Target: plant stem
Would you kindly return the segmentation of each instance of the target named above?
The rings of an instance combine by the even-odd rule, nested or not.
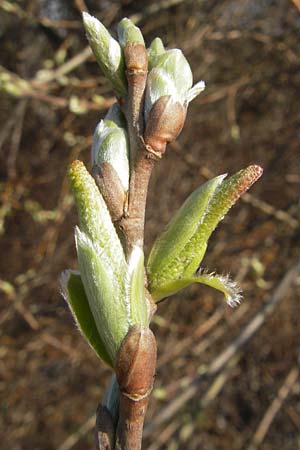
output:
[[[121,393],[120,404],[120,417],[117,432],[117,438],[115,448],[115,450],[140,450],[141,447],[144,419],[148,404],[149,397],[139,400],[132,400]]]
[[[100,407],[97,414],[97,450],[141,450],[141,445],[144,420],[152,387],[156,364],[156,343],[154,335],[149,328],[142,329],[136,324],[129,331],[122,343],[115,366],[116,375],[120,390],[120,399],[118,421],[114,434],[115,443],[112,442],[111,431],[112,421],[109,421],[108,411]],[[128,85],[128,94],[125,102],[122,106],[127,120],[129,134],[131,171],[127,204],[123,215],[115,224],[123,238],[123,242],[125,253],[128,259],[135,245],[143,248],[145,213],[148,185],[155,162],[159,157],[151,152],[146,146],[143,139],[144,119],[143,121],[144,92],[147,78],[148,60],[146,49],[143,45],[128,43],[124,50]],[[110,211],[114,211],[113,204],[108,204]],[[145,275],[145,288],[147,283]],[[108,203],[112,203],[107,197]]]

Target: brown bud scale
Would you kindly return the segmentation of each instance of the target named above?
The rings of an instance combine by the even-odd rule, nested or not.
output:
[[[110,163],[106,162],[102,162],[102,163],[93,167],[92,172],[93,176],[98,187],[106,203],[111,215],[112,220],[115,222],[121,219],[123,215],[124,211],[124,207],[126,200],[126,193],[124,190],[119,177],[116,171]]]
[[[147,52],[145,46],[139,43],[135,43],[129,42],[124,49],[125,62],[127,71],[136,71],[147,72],[148,64],[148,57]]]
[[[164,153],[168,142],[171,142],[176,139],[183,127],[186,115],[186,108],[181,103],[173,101],[171,96],[162,96],[154,104],[149,114],[144,135],[144,140],[147,146],[150,146],[155,152]]]
[[[156,343],[155,338],[151,330],[147,328],[142,328],[138,325],[134,325],[129,331],[125,337],[118,352],[116,365],[115,369],[117,378],[121,392],[130,398],[135,400],[139,400],[150,394],[152,388],[156,362]]]

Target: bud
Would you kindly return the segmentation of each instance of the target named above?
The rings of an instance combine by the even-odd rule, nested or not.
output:
[[[145,45],[144,41],[143,36],[140,30],[137,26],[135,26],[131,20],[127,18],[123,18],[119,23],[117,29],[118,36],[119,42],[122,48],[125,48],[128,43],[138,43],[144,45]]]
[[[156,59],[153,71],[154,70],[159,69],[163,69],[173,81],[175,90],[171,93],[168,94],[176,96],[183,105],[187,107],[189,102],[193,100],[199,93],[203,91],[205,87],[205,84],[202,80],[192,87],[193,79],[192,71],[188,62],[181,50],[177,49],[171,49],[173,50],[163,51]],[[150,87],[152,91],[161,90],[161,87],[156,85],[161,85],[164,81],[161,75],[162,80],[158,80],[157,74],[152,81],[150,77],[151,86]],[[152,97],[160,98],[156,95],[152,94]],[[151,76],[151,71],[149,76]]]
[[[121,345],[118,355],[115,369],[118,382],[122,393],[126,393],[129,398],[139,400],[149,395],[152,388],[155,371],[156,359],[156,343],[155,338],[152,332],[149,328],[143,328],[138,325],[134,325],[129,331]]]
[[[113,121],[106,118],[106,119],[100,121],[95,130],[92,147],[92,164],[100,167],[103,162],[108,163],[113,167],[119,178],[123,188],[124,192],[128,192],[129,180],[129,144],[127,132],[124,128],[119,127],[116,122]],[[110,115],[112,118],[112,113]]]
[[[158,99],[152,108],[149,115],[144,135],[144,140],[147,146],[150,146],[152,150],[158,153],[163,154],[165,151],[167,143],[176,139],[182,129],[185,119],[186,110],[179,101],[174,101],[173,96],[163,96]]]
[[[155,67],[159,58],[165,51],[165,49],[162,41],[160,38],[156,37],[151,43],[149,48],[147,49],[149,61],[149,70],[150,70]]]
[[[224,181],[224,175],[215,178],[206,183],[191,194],[161,235],[154,244],[147,263],[147,269],[149,284],[149,290],[154,299],[158,300],[179,290],[193,282],[199,282],[210,285],[224,292],[227,297],[231,299],[233,290],[229,283],[225,283],[225,278],[196,272],[206,252],[208,239],[220,221],[237,200],[262,174],[262,169],[258,166],[250,166]]]
[[[175,49],[164,52],[156,58],[155,67],[150,71],[147,82],[145,100],[145,120],[146,124],[144,136],[145,143],[155,152],[162,153],[165,151],[167,143],[173,141],[178,135],[182,129],[185,120],[188,103],[204,89],[204,82],[198,83],[192,88],[192,73],[189,65],[186,59],[180,50]]]
[[[145,84],[146,80],[148,65],[148,55],[144,44],[141,44],[133,42],[128,42],[124,50],[125,63],[127,70],[127,80],[129,76],[142,76],[144,80],[143,85],[143,89],[145,88]],[[128,80],[129,85],[130,80]]]
[[[89,42],[96,59],[104,74],[112,83],[118,94],[123,96],[126,95],[127,89],[125,74],[125,70],[124,59],[121,48],[118,42],[112,37],[108,31],[99,20],[85,12],[83,14],[83,21]]]
[[[127,126],[126,119],[121,109],[120,105],[116,101],[109,109],[106,115],[105,116],[105,120],[108,120],[114,122],[118,127],[126,129]]]
[[[110,213],[113,222],[119,221],[123,216],[127,198],[126,192],[125,192],[119,177],[113,166],[107,162],[103,162],[99,165],[94,165],[92,169],[92,174],[99,189],[105,201]]]
[[[181,50],[177,49],[173,49],[165,52],[160,56],[156,64],[156,68],[161,68],[165,70],[173,80],[177,93],[177,95],[181,98],[181,102],[184,103],[185,99],[186,92],[192,87],[193,81],[193,77],[192,72],[190,66],[188,62],[184,56]]]
[[[160,98],[164,96],[171,96],[174,102],[178,101],[180,102],[181,100],[177,93],[176,87],[173,80],[171,76],[168,72],[161,68],[155,68],[150,71],[148,76],[145,97],[145,119],[146,123],[147,123],[150,112],[152,108],[156,102]]]

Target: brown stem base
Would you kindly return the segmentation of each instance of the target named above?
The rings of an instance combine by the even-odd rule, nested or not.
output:
[[[117,430],[117,437],[115,446],[115,450],[141,450],[142,437],[144,420],[148,404],[149,397],[139,400],[132,400],[121,393],[120,404],[120,417]]]

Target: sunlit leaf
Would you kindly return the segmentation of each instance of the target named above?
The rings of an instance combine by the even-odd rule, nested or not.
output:
[[[87,299],[82,281],[79,273],[74,272],[69,269],[62,274],[61,280],[61,284],[63,292],[63,295],[68,304],[77,325],[82,334],[99,357],[110,366],[113,366],[112,360],[106,350],[105,346],[102,341],[98,331]]]

